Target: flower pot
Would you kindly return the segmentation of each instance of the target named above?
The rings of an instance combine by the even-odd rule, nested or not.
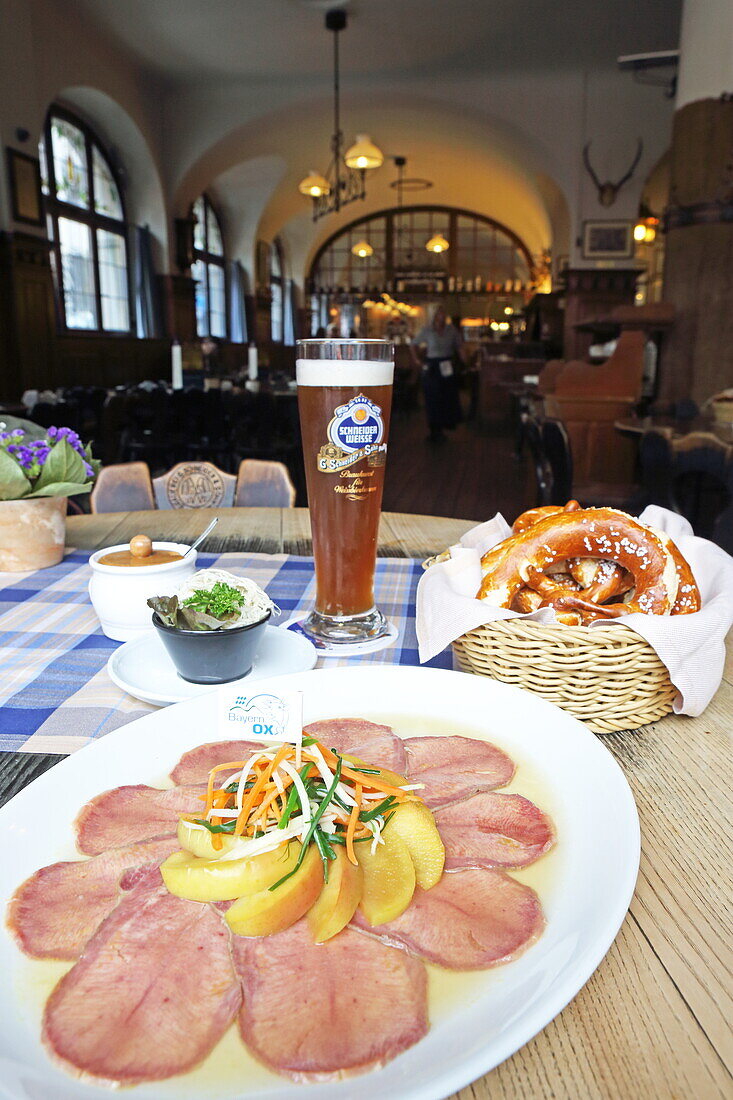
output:
[[[65,538],[66,497],[38,497],[28,499],[0,501],[0,571],[23,572],[46,568],[58,564],[63,558]]]

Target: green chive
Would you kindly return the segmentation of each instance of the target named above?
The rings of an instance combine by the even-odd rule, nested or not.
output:
[[[203,826],[212,833],[227,833],[232,834],[236,823],[236,819],[233,819],[231,822],[224,825],[214,825],[209,821],[202,819],[196,819],[195,823]]]
[[[293,782],[286,804],[283,814],[278,824],[278,828],[283,829],[287,826],[294,810],[296,802],[303,809],[296,785]],[[305,779],[305,775],[310,767],[310,763],[301,768],[299,775],[301,779]]]
[[[391,809],[395,801],[394,796],[390,796],[372,810],[368,811],[362,811],[359,816],[359,820],[366,822],[370,821],[379,816],[387,810]]]
[[[329,847],[324,839],[324,835],[320,829],[316,829],[314,833],[314,840],[321,856],[323,867],[323,878],[325,883],[328,883],[329,877],[329,871],[328,866],[330,858],[329,853]]]
[[[329,839],[332,843],[334,842],[341,845],[346,845],[345,836],[339,833],[329,834]],[[357,843],[374,840],[372,835],[366,837],[354,838],[353,843]]]
[[[339,782],[343,763],[341,757],[337,757],[338,761],[334,775],[333,781],[327,792],[326,796],[320,804],[314,814],[308,831],[304,839],[295,867],[285,876],[269,887],[271,891],[275,889],[297,872],[302,864],[308,847],[318,826],[319,821],[324,813]]]

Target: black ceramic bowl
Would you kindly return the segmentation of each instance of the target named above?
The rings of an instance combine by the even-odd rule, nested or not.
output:
[[[165,625],[155,611],[152,616],[152,621],[181,678],[195,684],[212,685],[223,684],[243,677],[250,672],[266,626],[272,614],[269,610],[262,619],[255,623],[233,628],[210,631],[199,631],[175,628]]]

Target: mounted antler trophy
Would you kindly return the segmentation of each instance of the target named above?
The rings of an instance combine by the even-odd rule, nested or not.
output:
[[[609,207],[613,205],[622,187],[632,177],[641,157],[643,149],[643,140],[639,138],[636,153],[628,170],[616,183],[608,180],[601,184],[590,162],[589,151],[591,144],[590,140],[583,148],[583,162],[597,189],[599,204],[605,207]]]

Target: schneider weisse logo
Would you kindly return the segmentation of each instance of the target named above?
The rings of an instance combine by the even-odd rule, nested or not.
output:
[[[366,448],[375,446],[381,443],[384,433],[384,427],[380,407],[371,402],[368,398],[360,394],[344,405],[337,408],[328,428],[329,441],[349,455]]]

